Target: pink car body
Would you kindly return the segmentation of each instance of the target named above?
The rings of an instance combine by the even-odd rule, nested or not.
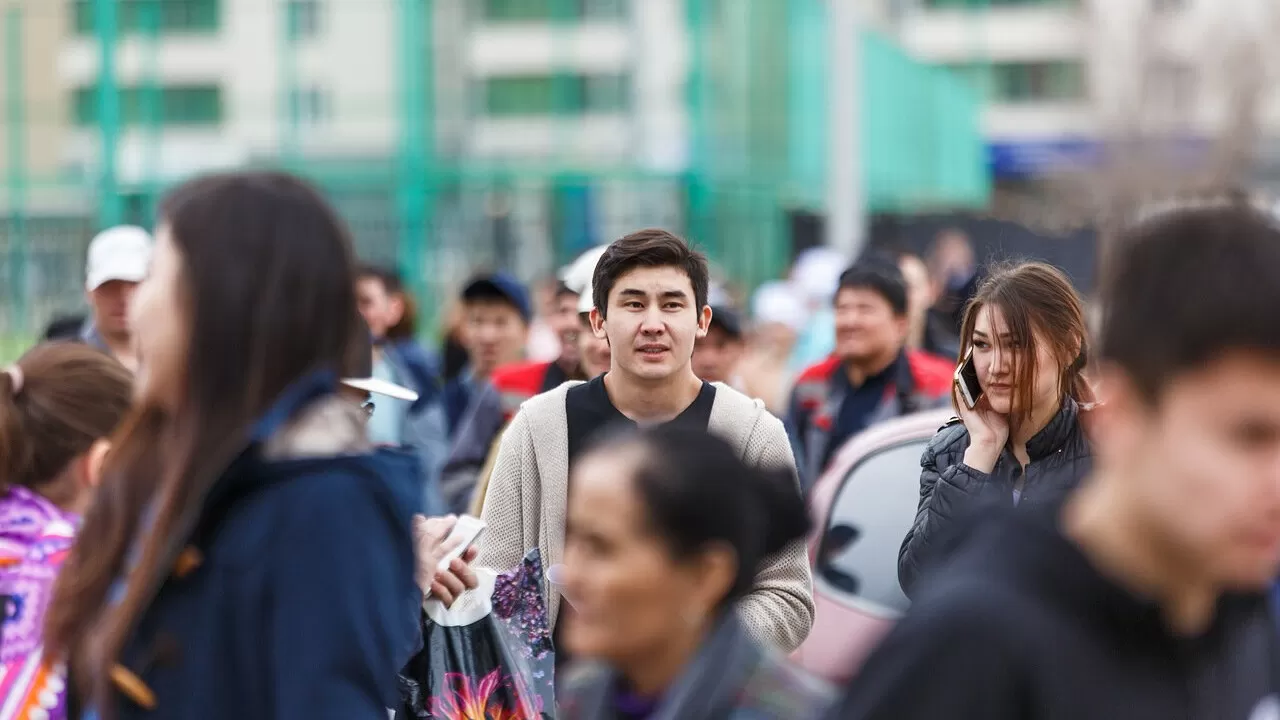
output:
[[[919,458],[929,440],[953,414],[948,408],[913,414],[877,425],[850,439],[839,451],[811,491],[809,505],[814,527],[808,542],[814,578],[815,624],[806,642],[791,656],[794,662],[814,674],[840,684],[850,678],[907,605],[897,583],[896,568],[898,548],[914,519],[919,493]]]

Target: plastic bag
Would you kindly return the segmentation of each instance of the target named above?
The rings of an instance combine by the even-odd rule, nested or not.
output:
[[[546,608],[542,564],[539,552],[531,549],[519,567],[502,574],[478,568],[479,587],[461,595],[450,609],[431,599],[424,602],[422,623],[423,647],[410,661],[399,676],[401,706],[396,720],[555,720],[554,655]]]

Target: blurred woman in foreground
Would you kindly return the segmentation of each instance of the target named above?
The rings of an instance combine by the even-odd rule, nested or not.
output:
[[[36,718],[59,720],[67,716],[65,701],[66,674],[64,664],[46,662],[42,651],[45,610],[60,566],[71,548],[82,516],[93,496],[109,436],[127,413],[131,404],[132,377],[115,358],[77,341],[39,344],[0,374],[0,597],[4,597],[5,611],[0,629],[0,677],[6,678],[0,698],[0,720]]]
[[[962,324],[960,359],[972,354],[982,393],[973,409],[953,391],[953,401],[959,416],[940,430],[930,442],[922,458],[921,490],[917,516],[900,549],[898,569],[901,588],[910,596],[921,573],[950,555],[961,521],[985,502],[1033,511],[1056,506],[1089,473],[1093,459],[1080,414],[1091,406],[1094,396],[1085,374],[1088,357],[1087,332],[1083,303],[1064,273],[1039,261],[994,268],[967,307]]]
[[[336,390],[360,324],[354,292],[354,269],[347,230],[316,191],[290,175],[250,173],[205,177],[178,187],[162,204],[151,274],[138,290],[130,315],[141,363],[135,389],[136,405],[104,467],[102,486],[57,585],[46,628],[49,655],[68,659],[73,690],[89,718],[319,718],[384,720],[395,695],[396,673],[412,653],[421,592],[415,587],[411,520],[421,501],[417,460],[405,452],[373,449],[366,436],[364,411]]]
[[[659,427],[619,437],[587,452],[575,466],[571,486],[563,576],[555,578],[575,612],[566,626],[565,642],[574,657],[594,658],[598,664],[574,668],[561,686],[561,720],[608,720],[819,717],[829,698],[826,688],[750,637],[735,611],[735,602],[748,592],[763,560],[804,535],[809,523],[793,477],[786,471],[751,468],[741,461],[727,442],[709,434]]]

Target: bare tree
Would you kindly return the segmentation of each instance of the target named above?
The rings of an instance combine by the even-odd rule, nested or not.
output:
[[[1097,227],[1105,239],[1146,208],[1238,192],[1249,187],[1262,126],[1260,120],[1271,98],[1267,92],[1280,70],[1280,55],[1272,38],[1280,27],[1280,3],[1264,0],[1211,0],[1177,12],[1162,11],[1148,0],[1092,0],[1087,6],[1090,43],[1090,92],[1101,148],[1098,163],[1085,170],[1041,179],[1041,199],[1000,205],[995,212],[1041,229],[1060,230],[1083,226]]]

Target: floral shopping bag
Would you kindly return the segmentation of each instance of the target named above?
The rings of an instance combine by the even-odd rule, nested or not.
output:
[[[399,676],[401,707],[395,716],[399,720],[555,720],[554,687],[554,655],[546,610],[541,557],[536,549],[529,552],[519,567],[501,574],[479,568],[479,587],[460,596],[451,609],[429,598],[424,604],[422,621],[423,647],[409,662]]]

